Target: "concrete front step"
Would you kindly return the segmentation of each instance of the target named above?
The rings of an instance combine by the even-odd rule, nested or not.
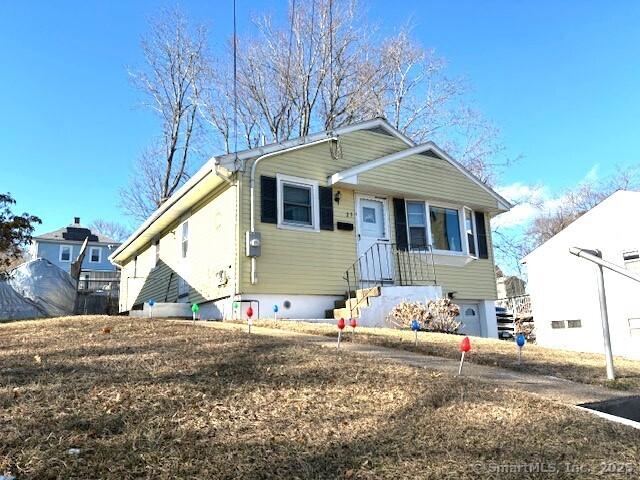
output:
[[[332,317],[326,317],[337,319],[343,318],[347,319],[352,318],[360,318],[361,310],[368,307],[370,302],[370,298],[380,296],[381,292],[380,287],[376,286],[357,290],[346,294],[344,301],[340,300],[335,302],[336,307],[333,311]],[[347,295],[351,298],[346,299]]]
[[[346,320],[352,318],[358,318],[360,315],[360,309],[355,307],[352,311],[348,308],[341,308],[339,309],[333,309],[333,318],[337,320],[343,318]]]

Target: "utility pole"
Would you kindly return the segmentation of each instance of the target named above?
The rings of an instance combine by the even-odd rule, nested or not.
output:
[[[607,265],[609,262],[602,261],[602,253],[598,250],[592,250],[580,249],[574,247],[570,249],[570,253],[595,263],[598,269],[598,288],[600,308],[602,328],[603,334],[607,376],[608,380],[615,380],[615,372],[612,351],[608,316],[608,312],[604,280],[603,265],[612,268]],[[617,271],[613,267],[612,270]]]

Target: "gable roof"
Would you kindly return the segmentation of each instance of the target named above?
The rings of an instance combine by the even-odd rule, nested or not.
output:
[[[211,158],[184,184],[172,195],[128,238],[108,257],[112,262],[135,242],[135,245],[141,245],[149,241],[163,229],[178,218],[207,193],[228,180],[231,173],[244,170],[244,165],[247,160],[297,147],[306,147],[314,144],[321,140],[335,137],[357,131],[368,130],[400,139],[410,148],[397,153],[403,153],[410,150],[431,151],[434,156],[449,162],[497,199],[499,207],[508,210],[513,205],[476,178],[461,165],[443,152],[432,142],[417,146],[411,139],[395,128],[385,118],[379,117],[373,119],[311,134],[297,138],[231,153],[216,156]],[[388,157],[383,157],[358,166],[369,165]],[[377,164],[369,167],[374,168]]]
[[[349,179],[373,169],[416,154],[430,153],[434,157],[447,162],[452,165],[473,182],[492,196],[497,202],[499,207],[505,210],[509,210],[513,205],[487,185],[482,182],[463,166],[438,147],[434,142],[429,141],[423,144],[413,146],[407,149],[354,166],[334,174],[328,179],[329,185],[332,185],[340,181]]]
[[[563,237],[574,230],[576,226],[585,222],[589,222],[594,212],[607,208],[617,200],[622,200],[624,196],[633,201],[632,206],[635,209],[640,199],[640,192],[627,190],[618,190],[607,197],[599,203],[584,213],[559,232],[537,247],[522,258],[521,263],[525,264],[533,256],[537,256],[539,252],[553,245],[558,239]]]
[[[65,227],[33,237],[34,240],[41,240],[63,242],[74,241],[79,242],[83,242],[86,237],[89,236],[89,242],[96,243],[117,244],[121,243],[97,232],[92,232],[90,229],[77,224]]]
[[[240,168],[236,163],[245,161],[256,157],[315,142],[323,139],[347,134],[351,132],[362,130],[370,130],[374,132],[390,135],[399,139],[409,146],[415,146],[415,143],[408,137],[395,128],[384,118],[380,117],[369,120],[355,123],[333,129],[310,134],[305,136],[266,145],[233,153],[230,153],[214,157],[217,163],[222,165],[230,171],[234,171]]]

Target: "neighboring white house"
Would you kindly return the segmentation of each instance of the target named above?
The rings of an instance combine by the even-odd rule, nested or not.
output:
[[[588,352],[604,353],[597,282],[597,265],[568,253],[571,246],[602,251],[603,259],[640,273],[640,222],[636,219],[640,203],[640,192],[618,191],[593,208],[524,258],[528,273],[528,290],[531,296],[537,341],[542,346]],[[613,354],[640,359],[640,283],[606,269],[604,274]]]

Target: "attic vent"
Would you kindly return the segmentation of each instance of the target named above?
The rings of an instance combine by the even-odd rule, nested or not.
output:
[[[390,132],[383,128],[379,126],[376,127],[374,127],[366,130],[368,131],[379,134],[381,134],[389,136],[393,136]]]
[[[623,258],[625,262],[627,261],[631,261],[640,259],[640,255],[638,251],[639,250],[630,250],[628,251],[624,251],[623,254]]]
[[[439,155],[432,150],[427,150],[425,151],[420,153],[420,155],[435,158],[442,160],[444,160]]]

